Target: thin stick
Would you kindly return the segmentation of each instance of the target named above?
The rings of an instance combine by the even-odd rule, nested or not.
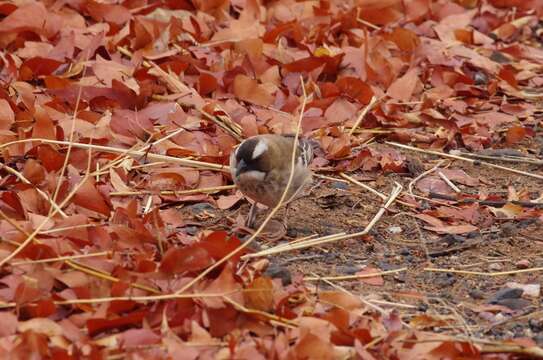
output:
[[[254,309],[250,309],[242,305],[237,302],[226,296],[222,299],[229,303],[233,306],[239,311],[248,314],[261,316],[266,318],[269,320],[279,323],[284,326],[294,329],[298,327],[296,322],[285,318],[262,311]]]
[[[382,199],[386,201],[388,197],[382,193],[359,181],[349,176],[343,172],[340,172],[339,175],[345,179],[361,187],[374,194]]]
[[[365,274],[353,275],[338,276],[318,277],[304,277],[304,280],[309,281],[329,280],[330,281],[354,280],[357,279],[370,278],[378,276],[393,274],[402,272],[407,271],[407,267],[397,269],[379,272]]]
[[[315,177],[327,180],[341,182],[346,183],[350,182],[339,178],[332,177],[319,174],[314,174]]]
[[[0,217],[4,219],[5,220],[18,231],[24,233],[25,231],[18,223],[9,217],[0,209]],[[21,244],[15,241],[5,239],[4,237],[0,237],[0,240],[10,244],[14,246],[18,246]]]
[[[93,276],[101,279],[106,280],[113,282],[118,282],[122,280],[102,271],[92,268],[88,266],[77,263],[71,260],[66,260],[65,263],[74,269]],[[130,287],[135,288],[146,291],[156,294],[162,294],[159,290],[148,286],[133,282],[129,282],[128,285]]]
[[[184,195],[198,193],[206,193],[217,192],[227,190],[235,189],[237,187],[234,185],[224,185],[226,186],[221,186],[205,188],[194,189],[175,191],[177,190],[170,190],[156,191],[148,190],[134,191],[130,191],[112,192],[108,194],[111,196],[120,196],[143,195],[150,195],[154,194],[161,195]]]
[[[359,299],[362,303],[371,308],[381,313],[381,314],[385,314],[386,313],[384,309],[366,300],[360,295],[357,296],[343,287],[338,284],[336,284],[326,279],[322,279],[322,281],[335,288],[349,295]],[[337,307],[339,305],[335,304],[330,304]],[[312,273],[314,274],[312,275],[318,275],[316,274]]]
[[[496,156],[464,152],[455,150],[454,154],[452,150],[451,152],[455,155],[465,156],[469,157],[489,160],[509,162],[518,163],[525,163],[539,165],[543,165],[543,160],[528,157],[514,156],[506,156],[508,155]]]
[[[140,150],[130,150],[106,146],[95,145],[82,143],[71,143],[72,146],[85,149],[92,149],[98,151],[113,153],[121,153],[135,157],[140,157],[145,156],[152,160],[169,162],[191,167],[223,171],[229,171],[227,166],[211,163],[192,160],[147,152]],[[37,141],[45,143],[61,145],[69,145],[69,143],[65,141],[61,141],[38,138],[33,138],[29,139],[24,139],[10,142],[0,145],[0,149],[13,145],[28,142],[32,142]]]
[[[300,75],[300,80],[303,92],[303,99],[297,124],[296,131],[293,142],[293,146],[291,152],[291,158],[289,179],[288,180],[282,195],[277,204],[268,215],[260,226],[250,238],[227,255],[205,270],[175,293],[178,294],[185,292],[209,273],[251,244],[263,230],[268,223],[283,204],[286,198],[293,179],[296,159],[296,149],[298,145],[298,140],[301,127],[301,124],[305,109],[308,100],[305,90],[305,85],[301,76]]]
[[[485,276],[492,277],[510,275],[522,273],[538,272],[543,271],[543,267],[537,267],[535,268],[525,269],[506,271],[489,273],[485,272],[472,271],[462,270],[451,269],[433,268],[424,268],[423,271],[434,272],[454,273],[458,274],[469,275]]]
[[[371,100],[370,101],[367,106],[363,109],[355,122],[355,123],[349,132],[349,136],[353,136],[352,135],[357,128],[370,110],[372,110],[379,101],[376,96],[372,96]]]
[[[113,253],[110,251],[102,251],[104,252],[99,252],[86,254],[82,254],[62,256],[53,258],[48,258],[36,260],[31,260],[25,261],[15,262],[10,265],[14,266],[18,266],[35,264],[61,261],[79,259],[84,258],[104,256],[108,256]]]
[[[444,174],[440,171],[437,172],[437,173],[442,179],[454,192],[458,193],[462,192],[461,191],[451,180],[447,178],[445,174]]]
[[[519,170],[486,162],[472,159],[456,155],[449,154],[441,152],[421,149],[414,147],[393,142],[386,141],[385,143],[393,146],[413,151],[418,152],[435,155],[442,157],[450,158],[463,161],[468,162],[474,165],[481,165],[502,170],[518,174],[543,180],[543,175],[540,175]]]
[[[227,293],[204,293],[182,294],[168,294],[144,296],[129,296],[109,297],[99,298],[77,299],[54,301],[54,305],[66,305],[89,304],[96,304],[117,301],[130,301],[141,302],[156,301],[171,300],[187,298],[220,298],[240,292],[238,289]],[[9,303],[0,303],[0,308],[10,308],[18,305],[14,301]]]
[[[72,147],[74,141],[76,121],[77,115],[79,108],[82,94],[83,90],[83,86],[80,85],[77,94],[76,101],[71,120],[71,126],[69,134],[67,151],[64,159],[63,164],[58,175],[58,180],[54,191],[52,197],[52,202],[55,204],[61,187],[64,181],[64,174],[68,165],[70,158]],[[87,53],[85,56],[85,61],[82,63],[86,65],[90,57],[90,50],[91,49],[87,48]],[[50,208],[48,217],[52,217],[53,209],[57,213],[63,213],[56,209]],[[84,78],[87,70],[87,66],[83,65],[82,77]]]
[[[96,226],[96,224],[79,224],[81,225],[68,226],[59,228],[55,228],[41,231],[39,234],[43,235],[50,234],[57,232],[65,231],[68,230],[72,230],[81,228],[85,228],[89,227]]]

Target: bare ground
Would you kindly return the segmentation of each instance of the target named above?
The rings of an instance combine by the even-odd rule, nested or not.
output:
[[[424,229],[425,223],[413,217],[417,213],[403,205],[396,203],[375,226],[368,237],[351,239],[297,251],[285,252],[269,259],[275,276],[337,276],[354,274],[368,264],[383,271],[407,267],[406,271],[384,276],[384,285],[372,286],[360,280],[338,281],[334,283],[384,309],[396,308],[406,322],[414,318],[418,319],[418,326],[427,326],[451,335],[466,335],[489,339],[530,337],[543,347],[543,315],[541,297],[522,296],[513,300],[502,300],[501,307],[489,306],[490,299],[510,282],[541,285],[543,272],[531,271],[500,276],[476,275],[428,271],[427,268],[450,269],[489,273],[516,271],[524,267],[543,268],[543,226],[537,218],[506,220],[493,218],[489,226],[474,232],[457,236],[441,234]],[[288,215],[288,233],[279,240],[260,239],[257,248],[268,248],[282,242],[314,234],[321,236],[341,232],[360,232],[368,223],[383,203],[379,198],[354,184],[340,181],[324,180],[312,190],[311,194],[292,203]],[[506,197],[508,186],[540,194],[541,180],[454,160],[450,168],[463,169],[469,175],[482,181],[477,189],[459,185],[464,194],[484,191]],[[216,214],[200,225],[213,228],[232,229],[232,220],[248,213],[249,204],[243,201],[241,206],[224,212],[213,210]],[[395,174],[375,176],[375,180],[364,183],[388,195],[396,180],[406,188],[413,177]],[[419,160],[429,168],[436,162],[436,157],[423,154],[409,154],[408,156]],[[502,165],[530,172],[541,173],[537,166],[524,164],[496,163]],[[182,211],[186,217],[195,217],[190,205]],[[318,288],[329,288],[329,284],[321,281],[315,283]],[[423,314],[430,315],[426,323],[420,322]]]

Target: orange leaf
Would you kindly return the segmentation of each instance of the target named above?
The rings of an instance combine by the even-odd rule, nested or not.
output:
[[[508,145],[512,145],[519,142],[525,138],[526,134],[526,130],[524,127],[520,126],[514,126],[510,128],[509,128],[506,134],[506,139],[505,137],[506,142]]]
[[[368,104],[374,94],[370,86],[361,80],[357,78],[353,77],[344,77],[336,81],[336,85],[340,90],[342,94],[354,99],[363,104]]]
[[[236,96],[242,100],[258,105],[264,106],[268,106],[272,104],[275,98],[274,96],[269,93],[267,89],[263,86],[258,84],[256,80],[252,79],[245,75],[238,74],[235,78],[233,84],[233,91]]]
[[[183,273],[189,271],[197,271],[205,268],[212,264],[212,259],[207,251],[200,245],[197,244],[181,248],[170,248],[164,256],[160,265],[160,271],[170,274],[173,273]]]
[[[261,276],[253,280],[253,281],[250,285],[246,287],[244,294],[244,298],[246,302],[246,307],[267,312],[271,311],[273,307],[273,283],[270,278]]]
[[[389,40],[394,42],[402,51],[413,51],[420,45],[420,40],[417,34],[410,30],[399,27],[395,27],[391,33],[386,35]]]
[[[216,90],[218,86],[218,82],[216,78],[212,75],[207,73],[201,73],[198,80],[198,92],[203,96],[207,95],[211,93]]]

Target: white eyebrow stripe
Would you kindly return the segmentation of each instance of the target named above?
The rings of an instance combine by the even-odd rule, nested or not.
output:
[[[268,150],[268,146],[264,141],[260,140],[259,140],[253,151],[252,158],[253,160],[258,158],[259,157],[265,152]]]

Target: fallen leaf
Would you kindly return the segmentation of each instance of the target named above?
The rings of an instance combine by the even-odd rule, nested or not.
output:
[[[384,280],[382,276],[380,275],[375,275],[375,276],[360,278],[359,280],[364,283],[369,285],[378,286],[383,286],[384,284]],[[362,270],[357,272],[356,275],[370,275],[374,273],[379,273],[382,271],[381,270],[372,266],[368,265],[363,269]]]

